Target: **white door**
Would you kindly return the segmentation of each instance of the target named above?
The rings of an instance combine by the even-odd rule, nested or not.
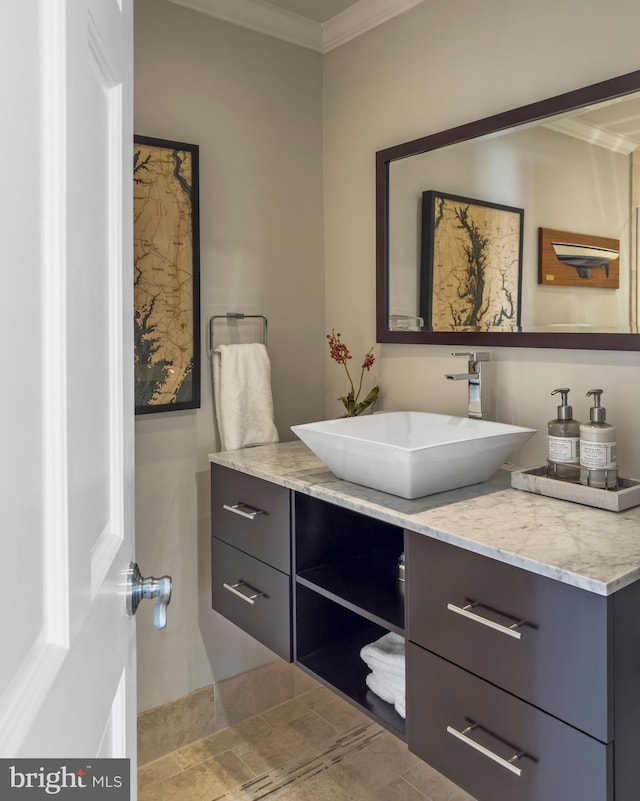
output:
[[[135,772],[135,622],[126,613],[125,593],[126,571],[133,557],[132,218],[131,195],[132,145],[132,0],[2,0],[0,27],[2,194],[0,222],[2,229],[2,383],[1,396],[2,454],[0,561],[3,573],[0,672],[0,757],[66,758],[128,756]]]

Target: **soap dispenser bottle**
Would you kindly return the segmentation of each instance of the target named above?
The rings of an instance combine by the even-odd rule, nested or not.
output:
[[[579,477],[580,422],[574,419],[572,407],[568,403],[569,388],[559,388],[552,391],[550,395],[561,394],[561,403],[557,408],[557,418],[548,422],[548,451],[549,475],[562,479],[577,482]]]
[[[602,389],[593,389],[586,392],[587,396],[593,396],[593,405],[590,410],[590,421],[580,425],[580,483],[587,485],[607,489],[611,489],[617,487],[616,436],[616,428],[606,422],[606,409],[601,406]]]

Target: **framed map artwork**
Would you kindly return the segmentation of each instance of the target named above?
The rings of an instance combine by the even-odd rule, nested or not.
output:
[[[135,414],[200,408],[199,214],[198,145],[139,136],[135,136],[133,172],[134,190],[134,320]]]
[[[428,330],[483,332],[514,331],[520,328],[520,315],[523,229],[524,210],[434,191],[424,191],[422,195],[422,232],[420,286],[420,313]]]

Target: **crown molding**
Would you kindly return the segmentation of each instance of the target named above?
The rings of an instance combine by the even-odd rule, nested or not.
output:
[[[425,0],[359,0],[354,5],[322,24],[323,54],[386,22],[396,16],[423,2]]]
[[[256,0],[169,0],[173,3],[269,36],[276,38],[319,52],[323,52],[322,27],[318,22]]]
[[[636,143],[621,135],[617,135],[579,120],[567,117],[545,123],[544,127],[573,137],[591,144],[597,145],[613,152],[628,155],[638,147]]]
[[[361,0],[326,22],[321,23],[279,8],[261,0],[169,0],[173,3],[275,38],[322,53],[328,52],[420,3],[425,0]]]

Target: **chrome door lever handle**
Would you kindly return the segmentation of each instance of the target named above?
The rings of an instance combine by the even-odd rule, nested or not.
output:
[[[154,610],[154,627],[160,631],[167,626],[167,607],[170,602],[172,593],[172,579],[169,575],[158,578],[151,577],[143,578],[136,562],[131,562],[127,575],[127,611],[130,617],[135,615],[141,599],[156,599]]]

